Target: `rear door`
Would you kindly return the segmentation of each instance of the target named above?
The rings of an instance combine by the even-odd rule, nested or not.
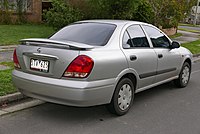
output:
[[[155,79],[156,72],[157,66],[157,56],[155,52],[150,46],[146,37],[140,25],[133,25],[129,27],[128,27],[124,33],[123,38],[123,44],[122,42],[123,47],[123,51],[126,56],[129,66],[129,68],[137,72],[139,76],[140,79],[138,83],[138,88],[144,87],[153,83]]]
[[[177,75],[178,73],[178,69],[181,63],[181,56],[178,50],[179,49],[170,49],[170,46],[171,42],[162,32],[155,28],[150,26],[144,25],[143,27],[149,36],[154,48],[155,53],[156,51],[158,63],[157,72],[156,82],[162,81],[168,79]]]

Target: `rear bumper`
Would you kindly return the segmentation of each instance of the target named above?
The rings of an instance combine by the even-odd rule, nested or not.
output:
[[[94,81],[89,82],[85,81],[78,81],[59,79],[51,78],[29,74],[20,71],[14,70],[12,73],[12,77],[14,85],[19,89],[19,91],[28,96],[50,102],[56,103],[73,106],[91,106],[109,103],[111,101],[112,95],[114,91],[114,85],[115,79],[110,79]]]

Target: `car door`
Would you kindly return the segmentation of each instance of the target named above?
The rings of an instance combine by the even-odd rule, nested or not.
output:
[[[181,56],[178,50],[179,49],[170,49],[171,41],[159,30],[151,26],[143,25],[143,27],[147,34],[149,36],[154,48],[155,53],[156,51],[158,63],[157,70],[156,82],[159,82],[173,77],[178,75],[178,69],[181,63]]]
[[[148,41],[140,25],[133,25],[129,27],[128,27],[124,33],[123,36],[123,41],[122,45],[123,47],[122,49],[127,59],[129,66],[130,69],[134,71],[139,75],[138,88],[141,88],[151,84],[154,82],[156,73],[157,65],[157,56],[155,52],[150,46]]]

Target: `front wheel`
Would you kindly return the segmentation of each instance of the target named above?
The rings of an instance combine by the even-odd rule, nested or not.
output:
[[[175,85],[182,88],[187,86],[188,82],[189,83],[191,71],[191,67],[189,63],[185,62],[183,65],[183,66],[179,75],[179,78],[174,81]]]
[[[116,114],[117,115],[122,115],[126,114],[132,105],[134,97],[134,86],[133,82],[129,79],[127,78],[123,78],[118,84],[116,88],[112,98],[111,103],[106,106],[108,110],[112,113]]]

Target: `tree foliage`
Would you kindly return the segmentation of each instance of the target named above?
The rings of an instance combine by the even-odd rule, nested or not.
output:
[[[91,8],[92,12],[89,13],[93,13],[91,15],[92,18],[98,18],[115,19],[132,19],[133,15],[133,14],[137,9],[138,5],[139,7],[140,0],[89,0],[89,4]]]
[[[163,28],[173,27],[177,27],[179,21],[181,21],[190,10],[195,1],[196,0],[189,0],[191,1],[183,0],[148,0],[149,4],[151,7],[153,11],[154,15],[154,19],[153,21],[155,25],[165,27]]]
[[[147,1],[145,0],[141,0],[137,9],[137,10],[133,13],[132,20],[135,20],[149,23],[153,24],[154,20],[154,13],[151,7]]]
[[[8,0],[4,0],[0,1],[0,23],[6,24],[10,24],[11,22],[11,12],[9,10],[9,4]]]
[[[189,0],[191,1],[185,0],[52,0],[53,8],[46,12],[44,16],[48,24],[57,28],[60,28],[68,24],[81,19],[119,19],[134,20],[146,22],[151,23],[157,26],[161,26],[164,28],[173,27],[177,26],[179,21],[183,19],[190,10],[195,1],[196,0]]]
[[[14,24],[12,23],[17,24],[15,23],[19,24],[24,23],[27,21],[26,15],[26,11],[24,7],[25,5],[25,1],[23,0],[17,0],[13,2],[14,1],[4,0],[0,0],[0,23],[3,24]],[[16,17],[14,20],[12,16],[14,13],[16,16]]]
[[[47,23],[57,29],[59,29],[66,25],[67,25],[75,21],[77,21],[83,18],[82,17],[82,16],[79,10],[74,8],[73,7],[69,5],[69,3],[62,0],[52,0],[52,4],[53,8],[49,9],[51,10],[45,11],[44,17]]]
[[[16,7],[17,17],[18,15],[16,22],[17,23],[19,24],[27,22],[26,14],[26,10],[24,8],[24,0],[16,0]]]

